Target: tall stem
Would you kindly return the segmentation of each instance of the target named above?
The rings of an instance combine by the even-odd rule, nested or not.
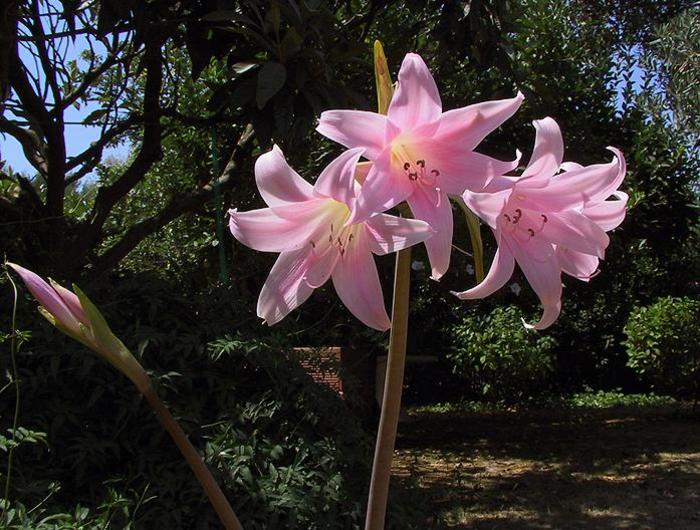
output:
[[[411,248],[397,252],[393,299],[392,322],[382,405],[375,450],[365,526],[365,530],[384,530],[393,453],[395,444],[400,410],[406,353],[409,301]]]
[[[168,431],[205,491],[221,522],[226,530],[243,530],[241,525],[229,503],[200,456],[189,440],[184,432],[150,385],[143,393],[164,428]]]

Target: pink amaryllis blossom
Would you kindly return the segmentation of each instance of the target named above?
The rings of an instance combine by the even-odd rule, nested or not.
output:
[[[410,53],[404,58],[398,77],[398,87],[391,101],[387,115],[357,110],[333,110],[322,113],[317,131],[348,148],[365,147],[364,156],[373,163],[355,203],[350,220],[357,223],[407,200],[414,217],[428,222],[436,232],[426,243],[434,279],[439,279],[449,267],[453,231],[452,208],[447,194],[460,195],[466,190],[480,191],[493,177],[503,175],[517,166],[518,161],[504,162],[472,151],[487,135],[515,113],[524,98],[520,92],[515,98],[480,103],[444,112],[436,83],[420,55]]]
[[[543,329],[551,325],[560,314],[562,289],[561,271],[585,281],[593,276],[609,242],[606,232],[618,226],[624,218],[628,195],[618,190],[626,171],[625,159],[619,150],[609,147],[616,157],[609,163],[587,166],[571,163],[562,163],[564,148],[560,130],[554,119],[547,118],[534,122],[536,133],[534,150],[528,166],[520,177],[500,177],[492,181],[482,193],[465,192],[464,197],[466,204],[494,230],[498,245],[491,268],[483,282],[471,289],[455,294],[462,299],[482,298],[491,294],[505,284],[512,275],[516,260],[544,307],[542,318],[532,328]]]
[[[141,365],[121,341],[113,333],[99,310],[81,290],[74,285],[75,293],[67,289],[50,279],[48,283],[32,271],[13,263],[6,263],[20,276],[30,292],[40,304],[39,311],[50,323],[64,333],[88,347],[131,379],[140,391],[144,392],[150,385],[148,377]]]
[[[276,145],[273,150],[259,157],[255,166],[256,183],[263,198],[269,207],[246,212],[230,211],[230,230],[239,241],[258,251],[281,252],[263,287],[258,300],[257,313],[269,325],[275,324],[309,297],[315,288],[321,287],[330,277],[341,301],[362,323],[379,330],[387,330],[391,325],[385,309],[381,286],[372,253],[382,255],[402,249],[425,240],[433,231],[426,222],[382,214],[356,224],[348,222],[360,186],[354,177],[358,160],[365,150],[358,148],[347,151],[334,160],[324,169],[314,186],[303,179],[288,165],[280,149]]]

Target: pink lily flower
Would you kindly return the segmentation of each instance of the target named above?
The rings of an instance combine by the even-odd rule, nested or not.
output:
[[[610,163],[587,166],[571,163],[562,163],[564,148],[560,130],[554,119],[547,118],[534,122],[536,136],[533,154],[528,166],[520,177],[500,177],[492,181],[482,193],[465,192],[464,197],[466,204],[493,229],[498,245],[490,271],[480,285],[455,295],[462,299],[484,298],[504,285],[512,275],[516,260],[544,307],[542,318],[532,327],[536,329],[548,328],[560,314],[562,289],[561,271],[587,282],[594,275],[609,243],[607,232],[618,226],[624,218],[628,195],[618,190],[626,171],[625,159],[619,150],[609,147],[616,157]]]
[[[385,309],[380,281],[372,253],[382,255],[402,249],[423,241],[432,234],[432,229],[425,222],[380,214],[368,220],[355,223],[348,222],[360,185],[354,179],[357,163],[365,149],[358,148],[347,151],[331,162],[322,172],[314,186],[302,179],[287,163],[281,150],[276,145],[273,150],[259,157],[255,166],[256,183],[263,198],[270,207],[246,212],[229,211],[231,233],[242,243],[256,250],[281,253],[264,284],[258,300],[257,313],[269,325],[275,324],[306,300],[316,288],[322,286],[330,277],[342,302],[362,323],[379,330],[387,330],[391,325]]]
[[[348,148],[363,147],[365,157],[373,163],[355,203],[349,222],[359,222],[407,200],[415,218],[428,222],[436,232],[426,243],[434,279],[439,279],[449,267],[453,231],[452,208],[447,194],[461,194],[466,190],[481,190],[493,177],[502,175],[517,167],[518,161],[504,162],[472,151],[487,135],[515,113],[524,98],[520,92],[515,98],[480,103],[444,112],[436,84],[420,55],[410,53],[404,58],[398,77],[398,87],[389,106],[387,115],[358,110],[333,110],[322,113],[317,131]]]

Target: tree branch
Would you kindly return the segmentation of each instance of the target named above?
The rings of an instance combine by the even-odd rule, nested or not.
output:
[[[173,199],[156,215],[137,223],[128,229],[120,240],[98,257],[93,266],[94,272],[99,273],[110,269],[115,266],[145,238],[155,233],[170,222],[185,213],[194,211],[215,197],[217,185],[220,191],[229,191],[235,183],[234,174],[238,168],[250,163],[252,149],[253,127],[249,125],[240,137],[221,175],[210,182],[198,191],[186,197]]]
[[[76,250],[80,256],[84,256],[88,250],[94,247],[101,237],[104,224],[114,205],[130,191],[137,183],[143,179],[150,168],[162,155],[161,144],[160,101],[162,82],[162,69],[161,42],[160,38],[152,38],[146,45],[144,60],[146,75],[143,106],[144,130],[140,150],[130,165],[120,177],[109,185],[99,188],[91,214],[89,223],[85,228],[83,236],[79,242]]]
[[[45,147],[39,136],[33,130],[23,128],[11,121],[4,118],[0,118],[0,131],[7,133],[17,140],[21,144],[25,157],[40,174],[45,178],[48,174],[48,166],[45,153]]]

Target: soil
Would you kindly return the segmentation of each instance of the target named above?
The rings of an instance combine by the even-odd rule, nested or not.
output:
[[[438,529],[640,529],[700,530],[700,420],[689,411],[676,408],[630,409],[625,408],[589,411],[557,411],[412,415],[399,429],[394,476],[406,486],[420,489],[433,515],[428,527]]]

